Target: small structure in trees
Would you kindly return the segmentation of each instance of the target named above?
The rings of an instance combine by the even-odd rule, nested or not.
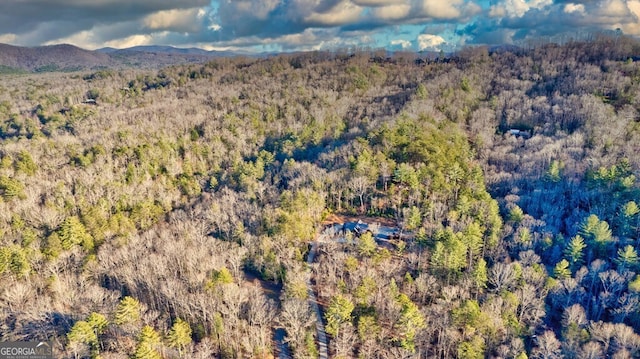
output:
[[[95,99],[88,98],[90,99],[86,99],[82,101],[83,104],[96,105],[97,105],[97,103]]]
[[[518,137],[522,137],[526,139],[530,138],[531,136],[531,135],[530,131],[511,128],[513,129],[509,129],[508,133],[513,136]]]
[[[357,237],[359,237],[368,232],[373,234],[369,228],[368,224],[360,220],[356,221],[358,222],[350,222],[343,224],[343,228],[345,232],[347,231],[351,232]]]

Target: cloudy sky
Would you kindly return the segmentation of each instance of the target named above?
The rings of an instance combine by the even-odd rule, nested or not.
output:
[[[565,39],[574,36],[582,36],[596,31],[621,29],[624,34],[640,35],[640,0],[344,0],[0,0],[0,42],[28,46],[68,43],[90,49],[110,46],[116,48],[156,44],[213,49],[244,49],[252,51],[285,51],[341,48],[359,46],[378,48],[416,50],[451,50],[467,44],[499,44],[520,43],[528,39],[547,38]]]

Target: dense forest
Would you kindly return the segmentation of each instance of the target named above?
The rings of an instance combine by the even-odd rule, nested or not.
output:
[[[640,184],[640,88],[639,41],[620,36],[564,44],[542,43],[524,48],[469,48],[452,55],[428,58],[419,54],[374,52],[315,52],[259,58],[219,58],[205,64],[171,66],[158,71],[133,70],[5,75],[0,76],[0,340],[52,340],[59,358],[265,358],[278,357],[312,358],[320,356],[316,314],[308,302],[309,288],[316,294],[332,358],[630,358],[640,356]],[[331,216],[342,215],[392,223],[402,235],[383,245],[367,234],[319,244],[314,262],[308,265],[307,254]]]

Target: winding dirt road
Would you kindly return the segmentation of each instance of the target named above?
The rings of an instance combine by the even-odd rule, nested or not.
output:
[[[328,353],[327,336],[324,327],[322,315],[310,278],[307,282],[308,292],[308,298],[309,304],[316,315],[316,328],[319,353],[319,359],[328,359]],[[311,248],[307,257],[307,263],[310,268],[312,265],[316,255],[318,245],[318,241],[314,241],[311,246]]]

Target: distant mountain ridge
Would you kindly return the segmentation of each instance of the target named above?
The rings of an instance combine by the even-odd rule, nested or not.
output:
[[[134,51],[136,52],[159,53],[186,54],[193,55],[203,55],[210,56],[219,52],[209,51],[199,48],[179,48],[171,46],[155,45],[149,45],[147,46],[136,46],[122,49],[108,48],[110,47],[98,49],[96,51],[104,53],[125,52],[130,52]]]
[[[33,72],[56,71],[70,71],[100,67],[108,67],[118,65],[109,55],[102,53],[93,51],[85,50],[75,46],[66,44],[35,47],[23,47],[4,44],[0,44],[0,65],[12,69]]]
[[[129,67],[146,68],[158,68],[171,65],[189,63],[200,63],[208,61],[215,57],[225,57],[234,56],[240,54],[232,52],[209,51],[197,48],[178,48],[170,46],[138,46],[124,49],[106,48],[91,51],[83,49],[73,45],[66,44],[32,47],[24,47],[5,44],[0,44],[0,72],[37,72],[89,70],[101,68],[125,68]]]

